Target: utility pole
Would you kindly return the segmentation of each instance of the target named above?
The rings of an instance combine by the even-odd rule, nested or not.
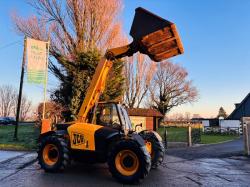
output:
[[[24,39],[23,59],[22,61],[21,74],[20,80],[19,91],[18,102],[17,106],[16,117],[15,129],[14,136],[14,140],[18,140],[17,134],[18,132],[18,126],[20,113],[20,109],[22,97],[23,82],[24,74],[24,70],[26,62],[26,36]]]

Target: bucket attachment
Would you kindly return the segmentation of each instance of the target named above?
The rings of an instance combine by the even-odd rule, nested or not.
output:
[[[127,56],[131,56],[138,51],[149,56],[152,60],[158,62],[180,54],[184,52],[182,44],[178,33],[176,27],[173,23],[162,18],[140,7],[135,10],[135,14],[132,26],[129,34],[133,37],[133,42],[128,45],[112,49],[108,49],[105,55],[107,59],[114,59],[121,58]]]
[[[135,15],[132,26],[130,31],[130,35],[131,35],[138,46],[137,47],[138,51],[149,56],[153,60],[158,62],[166,59],[183,53],[184,52],[182,44],[178,33],[175,24],[160,17],[140,7],[135,10]]]

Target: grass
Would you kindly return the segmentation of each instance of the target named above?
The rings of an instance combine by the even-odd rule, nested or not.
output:
[[[27,125],[19,125],[18,132],[18,141],[14,141],[13,138],[15,127],[16,126],[0,126],[0,149],[13,150],[35,150],[37,146],[37,139],[39,135],[39,129],[35,127],[34,128],[34,124],[29,124]],[[167,141],[172,142],[187,142],[187,128],[166,127],[167,133]],[[239,138],[239,136],[231,135],[210,135],[202,134],[201,137],[201,143],[204,144],[220,143],[221,142],[232,140]],[[164,140],[164,135],[165,131],[164,127],[158,128],[158,132]]]
[[[172,127],[168,127],[166,128],[167,132],[167,141],[172,142],[187,142],[187,128],[178,127],[180,128]],[[158,132],[161,136],[163,139],[164,141],[164,137],[165,129],[164,127],[160,127],[158,130]]]
[[[235,135],[208,135],[202,134],[201,137],[201,142],[202,144],[206,144],[219,143],[231,140],[234,140],[239,138],[239,136]]]
[[[19,125],[18,128],[18,139],[19,140],[15,141],[13,139],[15,128],[16,127],[12,125],[4,126],[0,126],[0,149],[13,150],[32,150],[36,149],[37,144],[37,140],[39,133],[39,129],[35,127],[34,128],[34,124],[29,124],[31,125]]]
[[[168,127],[166,128],[167,132],[167,141],[170,142],[187,142],[187,128],[177,127]],[[201,144],[206,144],[219,143],[227,141],[232,140],[239,138],[239,136],[235,135],[221,135],[215,134],[217,135],[209,134],[210,135],[205,134],[201,134]],[[158,132],[164,140],[164,134],[165,132],[164,127],[160,127],[158,130]],[[198,141],[197,143],[199,143]]]

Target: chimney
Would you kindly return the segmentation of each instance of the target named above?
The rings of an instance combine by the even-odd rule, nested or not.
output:
[[[239,108],[237,107],[241,104],[239,103],[235,103],[235,108]]]

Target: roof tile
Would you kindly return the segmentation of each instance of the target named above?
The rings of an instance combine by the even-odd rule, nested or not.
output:
[[[129,116],[137,116],[152,117],[163,117],[163,115],[158,111],[154,109],[150,109],[138,108],[127,108],[127,109]]]

